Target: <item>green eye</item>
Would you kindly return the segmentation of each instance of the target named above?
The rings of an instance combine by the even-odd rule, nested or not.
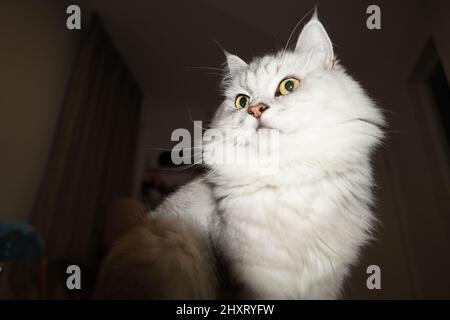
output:
[[[236,108],[240,109],[244,108],[248,108],[250,104],[250,97],[246,96],[248,95],[241,94],[236,97],[235,104]]]
[[[300,82],[301,81],[295,78],[286,78],[280,82],[277,93],[280,95],[286,95],[294,91],[298,86]]]

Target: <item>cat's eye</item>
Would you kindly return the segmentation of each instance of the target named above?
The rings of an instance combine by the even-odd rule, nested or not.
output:
[[[290,77],[292,78],[287,78],[281,81],[278,88],[277,93],[277,95],[286,95],[292,92],[297,88],[300,83],[300,80],[295,78]]]
[[[235,102],[235,104],[236,108],[240,109],[244,108],[248,108],[250,104],[250,97],[246,95],[242,94],[240,94],[236,97]]]

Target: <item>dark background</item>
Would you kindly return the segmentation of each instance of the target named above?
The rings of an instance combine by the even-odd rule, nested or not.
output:
[[[174,146],[169,137],[175,128],[195,129],[192,120],[203,120],[205,126],[221,100],[218,71],[203,67],[222,68],[224,59],[220,46],[246,59],[283,48],[295,24],[317,4],[320,19],[329,33],[339,60],[386,111],[389,124],[387,141],[377,154],[377,214],[381,222],[376,239],[365,251],[347,286],[346,298],[450,298],[450,235],[449,96],[448,81],[450,73],[450,3],[446,1],[399,0],[395,1],[260,1],[254,0],[198,1],[17,1],[5,0],[0,5],[0,89],[0,221],[33,222],[49,245],[47,255],[50,260],[81,264],[92,270],[93,277],[101,255],[96,234],[102,232],[96,210],[117,196],[129,196],[145,201],[141,184],[162,181],[167,191],[196,174],[190,170],[175,172],[161,167],[158,162],[161,152]],[[89,96],[97,78],[106,83],[115,77],[107,73],[81,76],[78,72],[86,55],[92,58],[89,70],[101,70],[101,62],[106,60],[97,50],[85,49],[92,41],[92,24],[105,32],[103,47],[119,56],[111,65],[121,65],[130,73],[116,81],[135,85],[140,102],[116,99],[118,90],[104,89],[98,96],[121,102],[121,114],[109,118],[91,102],[72,103],[77,82],[87,86],[83,94]],[[90,132],[86,142],[72,144],[64,134],[71,110],[80,111],[94,107],[83,119],[106,121],[105,130],[96,132],[96,122],[76,121],[74,132]],[[89,191],[94,182],[98,191],[121,182],[125,173],[129,178],[125,189],[107,192],[100,201],[95,196],[87,200],[76,191],[79,187]],[[77,3],[82,9],[82,30],[66,29],[66,6]],[[382,290],[366,289],[366,267],[372,264],[380,266],[382,274]],[[368,30],[366,8],[375,3],[381,8],[381,30]],[[108,119],[122,119],[131,113],[135,115],[120,123],[121,132],[132,133],[119,143],[108,134],[113,126]],[[60,170],[64,186],[80,180],[67,192],[58,194],[59,187],[45,189],[55,178],[49,173]],[[94,203],[87,215],[77,215],[76,210],[64,210],[67,200],[76,208],[84,202]],[[72,162],[61,159],[58,146],[73,145]],[[101,160],[92,156],[100,153],[93,143],[104,146],[103,139],[116,146],[103,151]],[[115,160],[121,151],[131,155],[118,166]],[[110,164],[111,171],[97,176],[92,175]],[[65,200],[55,211],[54,198]],[[99,167],[83,165],[95,161]],[[75,176],[88,176],[77,180]]]

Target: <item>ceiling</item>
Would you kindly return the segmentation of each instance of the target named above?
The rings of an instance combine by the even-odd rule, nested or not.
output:
[[[225,60],[220,45],[228,51],[235,53],[247,60],[253,56],[276,50],[285,44],[294,26],[317,5],[319,12],[319,17],[325,26],[335,46],[335,51],[345,66],[368,86],[375,86],[387,74],[396,52],[410,20],[420,7],[421,1],[377,1],[382,13],[382,30],[371,31],[366,28],[366,8],[373,2],[361,0],[333,1],[287,0],[281,1],[235,0],[150,1],[86,0],[81,5],[97,12],[111,37],[143,89],[144,93],[160,100],[166,98],[186,103],[193,107],[215,106],[220,98],[218,87],[220,77],[215,70],[201,69],[205,67],[220,68]]]

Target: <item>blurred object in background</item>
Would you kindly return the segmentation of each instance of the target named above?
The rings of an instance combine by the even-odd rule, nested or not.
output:
[[[45,250],[45,246],[44,242],[36,230],[28,224],[14,223],[0,223],[0,299],[10,299],[14,298],[21,299],[46,298],[47,284],[47,260],[44,254]]]
[[[176,165],[172,162],[171,155],[171,151],[164,151],[159,154],[158,167],[154,167],[150,164],[148,164],[148,169],[144,172],[142,180],[140,197],[145,207],[147,212],[156,208],[163,200],[166,197],[180,186],[200,176],[205,171],[200,164],[186,164]],[[194,163],[192,158],[192,163]]]
[[[0,262],[30,262],[39,259],[44,253],[45,247],[44,242],[37,232],[30,225],[18,223],[0,223]]]

